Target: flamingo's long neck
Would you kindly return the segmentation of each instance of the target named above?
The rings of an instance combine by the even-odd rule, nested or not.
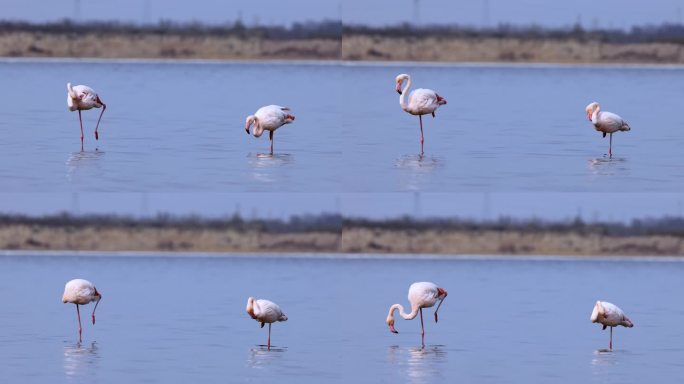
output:
[[[69,95],[72,99],[77,99],[78,97],[74,90],[73,91],[73,87],[71,83],[67,83],[67,88]]]
[[[414,319],[417,315],[419,311],[419,307],[417,306],[413,307],[411,313],[407,313],[404,311],[404,307],[400,304],[395,304],[390,307],[389,313],[389,317],[393,318],[394,317],[394,313],[396,309],[399,309],[399,313],[401,317],[407,320],[409,320]]]
[[[592,122],[594,125],[597,124],[598,120],[598,116],[600,112],[600,107],[597,107],[594,111],[592,115]]]
[[[400,104],[403,110],[407,110],[408,106],[405,98],[408,93],[411,86],[411,78],[407,76],[407,81],[405,87],[404,87],[400,96]]]

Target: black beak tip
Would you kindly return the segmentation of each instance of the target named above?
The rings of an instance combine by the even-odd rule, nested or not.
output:
[[[399,90],[397,90],[397,93],[400,95],[403,93]]]
[[[394,332],[392,333],[398,334],[398,331],[395,330],[391,332]]]

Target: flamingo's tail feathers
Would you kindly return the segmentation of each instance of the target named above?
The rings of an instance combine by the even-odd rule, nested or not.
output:
[[[289,111],[292,109],[288,107],[281,107],[281,110],[284,111]]]
[[[278,320],[281,321],[287,321],[288,319],[288,317],[284,314],[282,314]]]
[[[631,129],[631,128],[627,122],[623,122],[623,125],[620,130],[625,131],[630,131]]]

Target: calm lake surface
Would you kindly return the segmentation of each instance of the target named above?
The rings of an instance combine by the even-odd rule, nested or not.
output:
[[[684,87],[684,68],[647,68],[528,66],[462,66],[366,65],[347,65],[343,70],[346,115],[344,121],[346,186],[356,191],[405,190],[434,191],[591,191],[672,191],[684,188],[684,114],[679,113]],[[448,103],[438,109],[436,118],[424,117],[425,155],[420,157],[420,134],[418,117],[409,115],[401,110],[393,79],[401,72],[412,75],[412,88],[432,88],[447,99]],[[618,113],[631,124],[632,131],[613,134],[613,159],[607,159],[608,138],[603,139],[586,118],[584,107],[593,100],[601,102],[603,110]]]
[[[244,64],[78,61],[6,61],[0,63],[0,74],[5,88],[21,92],[3,92],[0,96],[0,128],[3,138],[0,148],[0,176],[3,191],[193,191],[304,191],[327,192],[340,190],[340,131],[334,126],[340,103],[334,88],[339,82],[330,65]],[[268,103],[289,106],[297,121],[278,130],[274,142],[275,156],[270,156],[268,135],[255,138],[244,133],[245,118]],[[107,105],[100,128],[100,140],[96,143],[93,132],[100,110],[84,111],[85,151],[81,152],[78,114],[66,110],[66,86],[68,82],[92,85]]]
[[[217,191],[364,192],[421,191],[431,192],[534,191],[636,192],[681,190],[684,186],[684,114],[679,112],[684,86],[683,68],[550,67],[538,66],[442,66],[279,63],[189,63],[89,61],[21,61],[0,61],[0,71],[6,91],[0,95],[0,178],[4,192],[80,191],[177,192]],[[426,154],[420,157],[418,119],[401,111],[393,80],[401,71],[412,74],[414,87],[434,88],[449,101],[437,111],[437,119],[425,118]],[[261,106],[272,103],[290,106],[297,121],[275,132],[275,156],[265,155],[269,145],[267,136],[256,139],[244,134],[244,118]],[[95,142],[93,132],[99,111],[84,111],[85,151],[81,153],[77,113],[67,113],[65,82],[92,84],[107,104],[101,128],[101,141]],[[604,109],[621,114],[632,125],[632,131],[614,134],[614,159],[606,159],[608,144],[586,119],[584,107],[595,99],[601,102]]]
[[[0,320],[0,358],[3,362],[0,381],[28,383],[218,382],[397,382],[420,383],[468,382],[530,382],[595,383],[673,382],[684,374],[684,307],[682,301],[684,262],[552,260],[546,261],[502,259],[371,259],[240,257],[52,256],[23,254],[0,257],[0,299],[4,304]],[[407,304],[406,295],[410,282],[432,280],[450,292],[440,311],[440,323],[432,322],[432,309],[426,310],[426,349],[420,350],[420,322],[397,319],[398,336],[389,332],[384,321],[391,303]],[[92,280],[103,294],[95,326],[84,321],[83,343],[78,344],[75,306],[60,303],[64,283],[75,276]],[[633,329],[617,328],[614,333],[614,352],[603,352],[610,334],[588,320],[596,299],[610,300],[624,309],[636,325]],[[246,298],[251,295],[270,299],[281,305],[290,320],[273,325],[271,352],[264,349],[267,332],[245,313]],[[91,304],[83,309],[85,321],[92,310]]]

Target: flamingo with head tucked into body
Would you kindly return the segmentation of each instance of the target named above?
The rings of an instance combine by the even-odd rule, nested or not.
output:
[[[90,87],[83,85],[72,86],[70,82],[67,85],[67,103],[69,111],[78,111],[81,131],[81,148],[83,151],[83,142],[84,138],[83,127],[81,112],[83,110],[88,110],[94,108],[102,108],[96,127],[95,132],[96,140],[99,140],[98,130],[102,115],[106,109],[106,105],[101,100],[98,94]]]
[[[424,326],[422,313],[422,309],[432,307],[439,300],[439,304],[434,314],[436,323],[438,320],[438,311],[443,301],[447,296],[447,291],[431,282],[415,282],[409,288],[408,297],[411,307],[411,313],[405,313],[402,304],[395,304],[390,307],[386,322],[391,332],[398,333],[394,326],[394,312],[398,309],[401,317],[407,320],[414,319],[418,313],[420,313],[421,325],[421,333],[422,347],[424,347]]]
[[[282,321],[287,321],[288,317],[286,316],[278,305],[271,301],[262,299],[256,299],[253,297],[249,297],[247,302],[246,311],[250,316],[252,318],[261,323],[262,329],[267,322],[269,326],[269,329],[267,347],[270,351],[271,339],[271,323]]]
[[[602,132],[604,139],[607,134],[610,134],[609,145],[609,157],[612,157],[612,133],[619,131],[628,131],[632,129],[625,120],[617,114],[601,111],[601,108],[598,102],[591,102],[585,109],[589,121],[591,121],[597,131]]]
[[[102,296],[91,282],[83,279],[74,279],[66,283],[62,299],[63,303],[72,303],[76,305],[78,322],[79,342],[82,342],[82,329],[80,315],[79,305],[84,305],[96,300],[96,303],[92,313],[92,323],[95,324],[95,311]]]
[[[418,115],[421,133],[421,154],[424,154],[424,138],[422,120],[422,115],[432,114],[433,118],[438,107],[447,103],[446,99],[430,89],[424,89],[420,88],[413,91],[408,94],[408,102],[406,99],[407,94],[411,86],[411,77],[407,74],[400,74],[395,78],[396,86],[396,90],[400,95],[399,103],[402,109],[406,112],[412,115]],[[401,87],[405,80],[407,85],[402,89]]]
[[[290,108],[276,105],[263,106],[253,115],[248,116],[246,119],[245,129],[248,135],[250,134],[250,126],[254,125],[253,133],[255,137],[260,137],[265,130],[269,130],[270,148],[270,154],[273,155],[273,144],[274,132],[283,125],[291,123],[295,120],[295,116],[290,113]]]
[[[634,326],[632,322],[619,307],[611,303],[603,301],[597,301],[594,307],[590,318],[593,323],[598,323],[603,325],[603,330],[610,326],[610,336],[609,349],[612,350],[612,335],[613,327],[618,326],[622,326],[630,328]]]

